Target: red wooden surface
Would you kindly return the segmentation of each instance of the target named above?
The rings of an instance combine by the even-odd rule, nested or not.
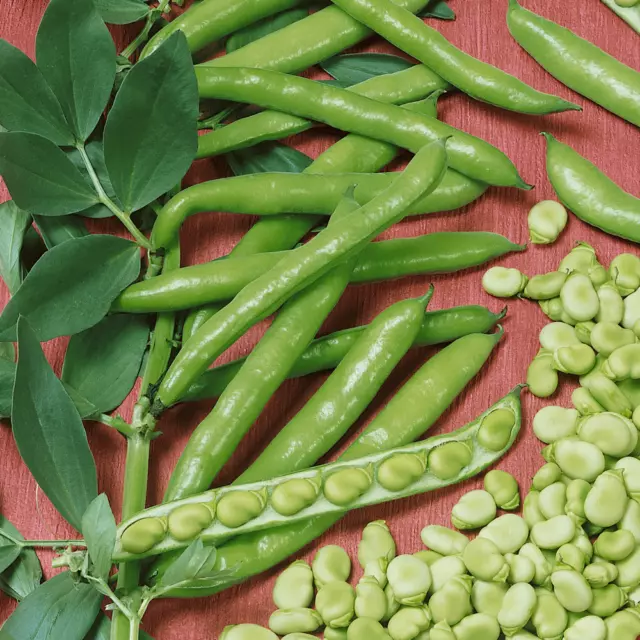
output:
[[[510,38],[505,22],[506,0],[474,1],[452,0],[458,17],[454,23],[436,22],[439,29],[457,45],[473,55],[500,66],[540,89],[555,93],[583,105],[584,112],[538,118],[509,113],[454,94],[441,102],[441,118],[496,145],[514,160],[526,180],[537,185],[532,192],[492,189],[481,200],[459,212],[409,219],[385,234],[393,238],[443,230],[488,230],[502,233],[518,243],[527,241],[526,212],[538,200],[554,197],[544,169],[544,143],[538,132],[549,131],[591,159],[624,188],[640,195],[638,172],[639,130],[576,95],[549,76]],[[217,638],[225,624],[242,622],[265,623],[274,608],[270,597],[275,571],[212,598],[188,601],[174,600],[152,604],[143,625],[158,640]],[[505,338],[487,367],[438,423],[431,433],[447,431],[474,417],[525,377],[526,367],[538,347],[537,336],[546,319],[535,305],[525,301],[510,301]],[[329,318],[323,332],[368,321],[391,302],[423,292],[430,281],[437,285],[431,309],[460,304],[482,303],[499,310],[503,303],[486,295],[480,287],[482,268],[455,275],[422,277],[351,288]],[[320,544],[339,543],[354,555],[361,528],[371,519],[388,519],[401,553],[420,549],[419,531],[427,523],[449,524],[450,510],[461,493],[480,486],[482,480],[477,478],[452,489],[352,513],[300,556],[308,558]],[[8,423],[0,427],[0,510],[30,539],[74,537],[73,531],[61,519],[37,487],[17,452]],[[526,6],[569,27],[636,69],[640,69],[640,38],[597,0],[564,3],[557,0],[527,0]],[[288,420],[323,381],[325,375],[317,375],[286,383],[276,394],[219,479],[221,483],[232,479],[257,453],[281,425]],[[560,240],[551,247],[532,246],[524,253],[506,258],[502,264],[518,267],[529,275],[553,270],[577,239],[592,243],[605,264],[620,251],[638,251],[632,244],[611,238],[572,217]],[[160,424],[164,436],[153,442],[149,504],[159,501],[172,468],[193,427],[208,413],[211,402],[181,406],[167,413]],[[220,214],[205,214],[189,219],[182,232],[184,264],[198,263],[226,253],[254,221],[251,217]],[[89,441],[97,461],[100,488],[108,493],[115,512],[119,513],[125,449],[124,440],[104,426],[88,424]],[[0,35],[33,56],[35,32],[47,0],[3,0],[0,18]],[[524,489],[541,463],[540,446],[529,429],[532,416],[545,403],[524,393],[525,423],[521,438],[499,467],[512,471]],[[424,350],[409,353],[357,427],[364,425],[431,352]],[[337,137],[326,131],[302,133],[291,143],[314,157]],[[223,162],[201,162],[192,179],[228,175]],[[59,372],[66,342],[61,339],[46,344],[47,356]],[[260,332],[258,327],[226,353],[225,359],[248,351]],[[567,404],[574,383],[565,380],[553,402]],[[16,605],[0,593],[0,621],[5,619]],[[117,223],[92,223],[93,231],[120,232]],[[364,50],[391,51],[380,40],[369,42]],[[51,575],[48,552],[41,555],[46,574]],[[0,307],[6,303],[7,291],[1,287]],[[131,401],[122,408],[126,418],[130,415]],[[9,196],[0,184],[0,201]],[[124,40],[123,33],[116,33],[120,45]]]

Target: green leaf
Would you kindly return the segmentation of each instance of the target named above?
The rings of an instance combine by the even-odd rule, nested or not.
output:
[[[28,132],[40,135],[59,145],[73,145],[73,136],[65,119],[59,103],[39,70],[30,58],[21,51],[4,40],[0,40],[0,58],[3,62],[0,66],[0,122],[7,130]]]
[[[91,628],[100,610],[102,596],[89,584],[74,581],[69,571],[57,575],[41,585],[21,602],[0,630],[0,640],[72,640],[84,637]]]
[[[160,580],[160,584],[164,588],[179,584],[183,582],[192,580],[212,572],[216,557],[216,548],[211,546],[205,547],[200,539],[196,539],[184,550],[178,558],[170,564]]]
[[[230,53],[244,46],[269,34],[280,30],[287,26],[305,18],[309,15],[308,9],[302,8],[294,8],[267,18],[241,29],[233,34],[227,39],[226,46],[226,52]]]
[[[97,8],[104,21],[108,23],[120,25],[133,23],[143,18],[148,14],[150,10],[147,4],[141,0],[94,0]]]
[[[9,418],[11,415],[11,408],[16,366],[15,363],[3,358],[0,361],[0,418]]]
[[[21,547],[2,535],[0,535],[0,573],[6,570],[18,557],[20,555]]]
[[[0,318],[0,341],[16,341],[15,329],[19,314],[26,317],[41,342],[63,335],[73,335],[97,324],[107,313],[112,302],[122,290],[137,278],[140,270],[140,251],[133,242],[113,236],[95,234],[67,241],[47,251],[28,274],[19,290],[6,306]]]
[[[115,519],[110,507],[106,494],[100,494],[88,507],[82,517],[82,534],[86,543],[90,559],[93,565],[93,575],[106,581],[109,575],[112,564],[112,557],[115,546],[117,530]]]
[[[34,226],[32,224],[25,232],[21,254],[21,261],[24,271],[27,272],[31,270],[35,264],[42,256],[46,252],[47,248],[42,238]],[[53,220],[57,218],[49,218]]]
[[[13,343],[7,342],[3,342],[5,343],[0,343],[0,359],[9,361],[10,362],[15,362],[16,358],[16,352]]]
[[[195,158],[197,147],[197,123],[199,104],[197,85],[190,52],[184,34],[177,32],[150,56],[137,63],[127,75],[118,93],[108,117],[104,132],[104,150],[106,165],[115,191],[125,210],[129,212],[142,208],[176,185],[184,175]]]
[[[73,215],[58,217],[39,216],[35,215],[34,219],[47,248],[50,249],[70,239],[85,237],[89,235],[85,225],[80,217]]]
[[[90,401],[102,413],[107,412],[119,406],[130,392],[136,380],[149,337],[149,328],[145,317],[121,314],[108,316],[95,326],[72,337],[69,343],[62,372],[62,380]]]
[[[44,14],[36,38],[36,57],[38,66],[59,101],[66,119],[78,141],[85,141],[95,128],[108,102],[114,82],[116,70],[116,49],[110,34],[92,0],[51,0]]]
[[[232,152],[225,155],[231,169],[236,176],[255,173],[272,172],[281,172],[300,173],[312,163],[312,159],[300,151],[279,143],[271,142],[265,142],[253,147]]]
[[[42,579],[42,571],[40,563],[34,549],[24,547],[21,551],[17,559],[0,574],[0,589],[10,596],[17,600],[22,600],[38,587]],[[11,522],[0,514],[0,529],[16,539],[24,540],[22,534],[15,528]]]
[[[455,13],[444,0],[431,0],[428,4],[418,15],[421,17],[428,17],[446,20],[455,20]]]
[[[0,174],[4,179],[11,194],[18,207],[34,214],[54,216],[76,213],[97,203],[98,199],[91,185],[72,163],[63,151],[50,141],[35,134],[16,132],[0,133]]]
[[[19,359],[17,365],[12,408],[12,424],[14,437],[20,454],[40,487],[63,517],[77,530],[81,530],[82,516],[93,499],[98,495],[95,463],[88,445],[86,434],[79,414],[61,382],[55,375],[45,357],[37,337],[25,319],[21,317],[18,323],[18,341]]]
[[[373,53],[364,53],[360,54],[346,54],[333,57],[321,63],[322,68],[335,79],[348,85],[358,84],[374,77],[404,70],[414,66],[414,63],[396,55]]]
[[[31,225],[31,215],[20,209],[13,201],[10,200],[0,204],[0,274],[12,296],[21,285],[24,275],[24,270],[20,259],[25,233]]]

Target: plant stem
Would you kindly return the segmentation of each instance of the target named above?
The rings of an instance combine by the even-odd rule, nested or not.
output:
[[[86,548],[86,544],[84,540],[80,539],[81,540],[28,540],[20,541],[20,546],[26,547],[49,548],[65,547],[70,545],[77,547],[82,547]]]
[[[89,158],[83,143],[79,143],[76,147],[82,158],[100,202],[104,205],[119,219],[136,241],[138,245],[150,251],[152,246],[149,240],[137,227],[131,219],[130,214],[123,211],[108,197],[95,171]]]
[[[126,58],[130,58],[137,50],[142,45],[148,40],[151,29],[159,16],[166,12],[170,4],[170,0],[161,0],[156,8],[150,10],[147,16],[143,29],[133,41],[122,51],[121,55]]]
[[[119,416],[109,416],[105,414],[100,414],[91,418],[95,421],[110,427],[116,430],[127,437],[131,437],[136,434],[136,430],[123,419]]]

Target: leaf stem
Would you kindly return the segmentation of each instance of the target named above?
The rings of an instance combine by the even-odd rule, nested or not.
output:
[[[89,158],[83,143],[79,143],[76,147],[82,158],[100,202],[104,205],[119,219],[136,241],[138,245],[150,251],[152,247],[151,243],[147,237],[138,229],[131,219],[130,214],[121,210],[107,195],[97,175]]]
[[[148,40],[151,29],[158,18],[160,16],[167,11],[171,0],[161,0],[156,8],[150,10],[147,15],[144,27],[138,35],[121,53],[122,56],[129,59],[137,50],[141,46]]]
[[[136,434],[136,430],[130,425],[120,416],[109,416],[105,414],[100,414],[93,417],[93,420],[116,430],[126,437],[131,437]]]
[[[21,546],[26,547],[53,548],[71,546],[87,548],[84,540],[80,539],[78,540],[28,540],[20,541]]]

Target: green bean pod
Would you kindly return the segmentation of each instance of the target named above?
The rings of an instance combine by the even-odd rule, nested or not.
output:
[[[560,142],[549,134],[544,134],[547,140],[547,172],[551,183],[561,202],[581,220],[610,234],[640,243],[640,199],[624,191],[589,161],[567,145]]]
[[[393,105],[381,103],[337,87],[277,72],[246,68],[226,68],[196,67],[200,96],[249,103],[321,122],[342,130],[391,143],[396,146],[415,152],[427,143],[443,137],[451,137],[448,147],[450,167],[472,178],[494,185],[528,188],[509,159],[493,146],[471,135],[460,131],[433,118]]]
[[[527,10],[520,6],[516,0],[509,0],[509,8],[507,19],[509,30],[518,43],[545,69],[564,84],[610,111],[640,127],[640,73],[617,60],[590,42],[581,38],[568,29]]]
[[[620,0],[601,0],[602,2],[639,34],[640,34],[640,7],[637,3],[630,6],[624,6]]]
[[[177,540],[170,536],[141,552],[141,543],[135,541],[130,543],[126,532],[132,528],[141,529],[145,523],[154,523],[170,515],[176,509],[188,505],[217,503],[219,512],[222,504],[226,502],[225,513],[234,514],[232,505],[238,496],[242,497],[242,519],[248,518],[246,522],[237,525],[235,513],[233,526],[226,526],[217,518],[197,536],[204,542],[213,544],[233,533],[242,533],[279,526],[320,515],[339,513],[356,508],[418,494],[456,483],[461,479],[474,476],[492,464],[504,454],[514,442],[520,427],[519,387],[492,407],[512,411],[512,424],[505,434],[507,440],[504,448],[497,452],[491,451],[481,446],[477,438],[485,414],[465,427],[449,434],[435,437],[421,442],[350,460],[336,462],[278,478],[250,484],[217,489],[186,499],[164,504],[144,511],[120,525],[115,557],[118,561],[153,555],[187,546],[189,542]],[[405,489],[395,492],[384,487],[376,480],[380,466],[396,455],[411,454],[428,457],[430,453],[452,442],[465,442],[472,452],[472,458],[458,477],[447,480],[439,480],[426,468],[424,473]],[[297,514],[290,516],[281,516],[272,506],[271,497],[276,489],[283,484],[299,479],[314,480],[319,477],[324,487],[337,473],[365,471],[370,480],[369,485],[360,495],[353,495],[350,501],[337,504],[325,494],[318,495],[316,500]],[[256,507],[249,519],[249,510],[254,508],[253,503],[246,509],[250,496],[260,496],[260,510]],[[131,554],[129,548],[135,548],[137,553]],[[124,535],[125,547],[121,542]]]

